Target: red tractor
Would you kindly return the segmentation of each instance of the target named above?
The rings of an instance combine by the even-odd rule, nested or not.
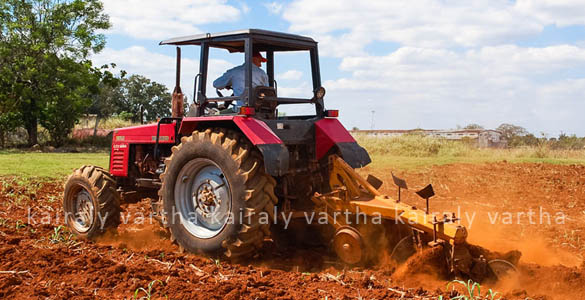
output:
[[[403,261],[422,247],[444,256],[449,272],[478,280],[499,275],[513,269],[520,256],[518,252],[499,254],[466,243],[467,230],[458,223],[455,215],[433,215],[428,211],[428,198],[435,194],[430,185],[416,192],[427,201],[427,210],[422,210],[380,193],[378,189],[382,182],[373,176],[363,179],[353,171],[370,163],[369,155],[337,120],[338,110],[325,110],[324,99],[325,91],[321,84],[317,43],[312,38],[262,30],[249,30],[181,37],[163,41],[160,45],[177,45],[177,63],[176,86],[173,93],[172,117],[159,119],[158,123],[114,130],[109,171],[96,166],[83,166],[70,176],[65,186],[63,205],[67,224],[75,234],[89,239],[120,223],[120,202],[134,195],[145,196],[156,200],[152,202],[153,213],[170,232],[171,238],[189,252],[221,253],[230,258],[252,256],[271,235],[271,224],[284,218],[303,219],[315,212],[321,213],[309,224],[323,226],[316,218],[324,217],[326,225],[324,242],[329,242],[340,259],[349,264],[368,262],[379,252],[381,246],[386,247],[394,260]],[[218,90],[218,97],[208,97],[206,90],[210,47],[245,53],[244,90],[241,95],[224,97]],[[274,78],[275,52],[309,52],[314,96],[310,98],[279,97]],[[195,102],[187,116],[183,116],[183,96],[180,86],[181,53],[179,46],[196,45],[201,47],[199,72],[195,78]],[[252,61],[255,52],[265,52],[269,86],[252,86]],[[314,107],[314,114],[300,116],[279,116],[278,107],[306,103]],[[398,187],[406,188],[405,181],[395,178]],[[237,112],[228,106],[239,103]]]
[[[317,191],[321,192],[327,181],[329,155],[337,154],[353,167],[361,167],[370,163],[369,155],[352,137],[336,118],[337,111],[325,110],[323,98],[326,93],[321,83],[317,42],[308,37],[261,30],[252,29],[216,34],[204,34],[165,40],[160,45],[199,45],[201,49],[199,73],[196,77],[196,101],[187,118],[182,113],[183,97],[179,84],[181,60],[178,46],[176,86],[173,95],[173,113],[171,118],[162,118],[158,123],[114,130],[109,171],[93,166],[85,166],[75,171],[65,186],[64,205],[69,227],[80,236],[93,237],[118,224],[121,196],[158,190],[158,201],[153,203],[154,214],[161,219],[179,245],[190,251],[216,252],[223,249],[227,257],[252,254],[270,234],[269,224],[259,224],[260,212],[268,213],[272,218],[276,206],[288,209],[311,205],[310,196]],[[239,96],[209,97],[206,92],[209,47],[245,53],[245,91]],[[278,97],[274,78],[274,51],[307,51],[310,55],[314,96],[308,99]],[[254,51],[266,52],[269,86],[252,87],[252,56]],[[278,106],[300,103],[312,104],[315,110],[313,115],[288,117],[277,115]],[[239,113],[213,114],[220,107],[229,105],[233,100],[245,103],[239,109]],[[230,215],[237,219],[228,222]]]

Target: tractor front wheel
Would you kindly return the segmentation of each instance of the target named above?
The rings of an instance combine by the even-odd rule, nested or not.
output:
[[[227,257],[238,258],[253,255],[261,247],[265,237],[270,235],[269,225],[277,199],[274,193],[275,180],[264,172],[262,156],[241,134],[223,129],[208,129],[204,131],[195,131],[191,136],[182,138],[180,144],[172,148],[172,155],[165,160],[165,172],[161,175],[162,187],[159,192],[162,199],[164,219],[170,230],[173,239],[187,251],[213,253],[223,252]]]
[[[63,207],[65,215],[65,221],[72,232],[81,237],[88,238],[92,238],[102,233],[109,228],[117,227],[120,220],[120,198],[119,194],[116,190],[116,183],[109,173],[100,167],[92,166],[83,166],[70,175],[64,187]]]

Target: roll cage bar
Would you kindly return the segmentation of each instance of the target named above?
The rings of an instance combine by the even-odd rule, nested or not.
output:
[[[174,38],[160,42],[160,45],[177,45],[177,73],[175,90],[179,90],[181,50],[179,46],[188,45],[201,45],[199,72],[195,79],[195,102],[198,107],[197,116],[202,116],[206,107],[209,103],[236,100],[240,100],[247,106],[254,107],[256,99],[252,85],[252,58],[254,50],[266,52],[267,66],[267,73],[270,87],[275,89],[274,70],[274,52],[291,51],[309,51],[310,55],[312,76],[313,91],[315,92],[321,85],[317,42],[311,38],[302,36],[270,31],[254,29],[236,31],[212,34],[211,33]],[[245,52],[245,89],[243,94],[239,96],[221,97],[206,97],[209,51],[210,47],[226,49],[230,52]],[[322,117],[324,113],[324,101],[315,97],[310,99],[277,97],[263,97],[268,101],[275,101],[279,104],[315,103],[316,116]]]

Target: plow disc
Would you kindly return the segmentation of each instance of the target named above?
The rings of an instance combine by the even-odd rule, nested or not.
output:
[[[409,236],[406,236],[399,241],[392,249],[390,254],[390,258],[399,263],[403,263],[409,258],[416,253],[416,246],[413,242],[413,237]]]
[[[329,220],[336,230],[333,242],[333,248],[341,260],[352,265],[365,262],[372,256],[366,254],[378,251],[367,247],[373,247],[371,241],[363,232],[364,225],[349,223],[347,218],[340,217],[350,214],[355,215],[358,223],[360,219],[376,224],[376,221],[386,224],[385,229],[386,249],[391,259],[398,263],[417,265],[412,259],[418,253],[443,264],[448,274],[454,277],[473,279],[478,282],[496,280],[516,271],[516,266],[522,254],[518,251],[503,253],[493,252],[478,246],[466,243],[468,233],[465,227],[457,223],[458,219],[455,214],[439,216],[430,213],[428,207],[429,198],[433,196],[434,192],[430,184],[416,193],[426,200],[427,206],[425,211],[380,193],[378,189],[382,184],[380,180],[370,175],[367,179],[363,179],[346,163],[339,157],[334,155],[329,158],[329,183],[331,191],[323,194],[315,193],[311,199],[319,210],[326,212]],[[408,188],[405,181],[393,175],[394,181],[398,183],[399,190]]]
[[[356,230],[348,226],[339,229],[336,233],[333,242],[334,249],[337,254],[341,259],[343,261],[349,264],[356,264],[362,261],[364,255],[363,242],[360,233]]]

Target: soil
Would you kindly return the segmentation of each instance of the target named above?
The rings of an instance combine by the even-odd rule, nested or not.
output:
[[[14,178],[1,178],[0,183],[0,299],[130,299],[134,298],[153,299],[423,299],[448,298],[456,294],[446,280],[439,278],[425,262],[425,257],[434,257],[434,253],[424,253],[399,267],[387,261],[367,268],[343,266],[326,248],[296,246],[289,242],[285,248],[277,241],[268,244],[259,256],[248,261],[232,262],[204,255],[185,253],[170,241],[168,234],[159,224],[139,217],[150,215],[149,199],[123,206],[123,217],[128,221],[94,241],[79,240],[62,227],[61,203],[62,182],[20,182]],[[402,193],[403,201],[423,208],[424,202],[411,192],[432,182],[436,195],[431,200],[431,211],[455,211],[469,229],[471,242],[494,251],[520,250],[523,254],[516,275],[493,284],[482,284],[482,292],[492,289],[507,299],[580,299],[585,293],[585,265],[582,261],[585,253],[585,166],[540,164],[511,164],[503,162],[484,164],[458,164],[439,166],[412,172],[393,171],[396,175],[407,180],[410,189]],[[389,170],[365,167],[363,174],[370,172],[385,182],[381,190],[392,197],[396,195]]]

